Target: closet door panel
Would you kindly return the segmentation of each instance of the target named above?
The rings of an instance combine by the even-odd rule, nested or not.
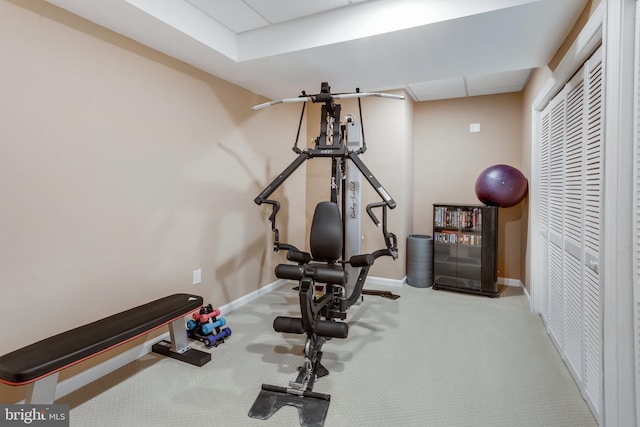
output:
[[[548,105],[542,113],[540,125],[539,166],[539,178],[538,201],[539,205],[538,218],[539,230],[538,237],[539,264],[535,267],[539,269],[539,277],[542,282],[548,284],[548,266],[549,262],[548,249],[549,242],[548,235],[549,223],[548,225],[549,207],[549,158],[550,136],[550,129],[551,107]],[[548,298],[548,290],[545,289],[543,297],[545,302],[541,315],[546,325],[548,325],[548,311],[549,307]]]
[[[582,68],[566,86],[566,125],[564,145],[563,214],[563,251],[564,261],[563,265],[564,277],[563,300],[563,353],[566,363],[579,383],[583,380],[583,316],[582,291],[583,225],[583,206],[584,190],[582,173],[583,169],[584,113],[584,70]]]
[[[566,113],[565,108],[565,97],[563,93],[551,101],[550,133],[549,140],[549,199],[548,222],[548,287],[547,294],[548,302],[547,309],[548,321],[547,325],[550,335],[556,342],[559,347],[563,347],[563,301],[564,288],[563,267],[563,236],[564,162],[564,146]]]
[[[599,269],[601,224],[602,176],[603,115],[602,59],[601,48],[587,61],[586,85],[586,122],[584,179],[585,179],[584,239],[585,251],[583,267],[584,277],[584,315],[585,369],[584,390],[585,398],[596,414],[599,414],[602,406],[602,326],[601,303],[601,287]]]

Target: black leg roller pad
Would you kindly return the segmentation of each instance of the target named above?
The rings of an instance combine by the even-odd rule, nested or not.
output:
[[[314,327],[313,331],[316,335],[329,338],[346,338],[348,335],[348,325],[347,323],[318,319]],[[273,327],[276,332],[303,334],[305,331],[302,319],[284,316],[279,316],[274,319]]]

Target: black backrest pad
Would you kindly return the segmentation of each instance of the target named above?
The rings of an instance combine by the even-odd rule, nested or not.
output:
[[[341,217],[337,204],[332,202],[319,202],[316,206],[310,232],[310,247],[313,258],[316,260],[332,262],[338,260],[342,255],[343,229]]]
[[[195,311],[203,305],[203,297],[187,294],[175,294],[128,310],[62,333],[19,349],[0,357],[0,382],[15,385],[28,383],[120,344]]]

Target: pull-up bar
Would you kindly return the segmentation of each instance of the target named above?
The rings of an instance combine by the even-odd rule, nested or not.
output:
[[[287,98],[271,101],[251,107],[251,110],[255,111],[269,107],[276,104],[285,103],[314,102],[323,102],[327,101],[318,95],[311,95],[309,96],[302,96],[294,98]],[[330,96],[334,99],[346,99],[366,97],[380,97],[392,99],[404,100],[406,98],[402,95],[374,92],[353,92],[355,93],[333,94]]]

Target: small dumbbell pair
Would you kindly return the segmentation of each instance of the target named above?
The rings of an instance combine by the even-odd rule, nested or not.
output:
[[[206,338],[205,344],[209,347],[213,346],[217,347],[218,343],[223,340],[227,337],[231,336],[231,329],[228,327],[221,329],[221,332],[215,335],[208,335]]]

